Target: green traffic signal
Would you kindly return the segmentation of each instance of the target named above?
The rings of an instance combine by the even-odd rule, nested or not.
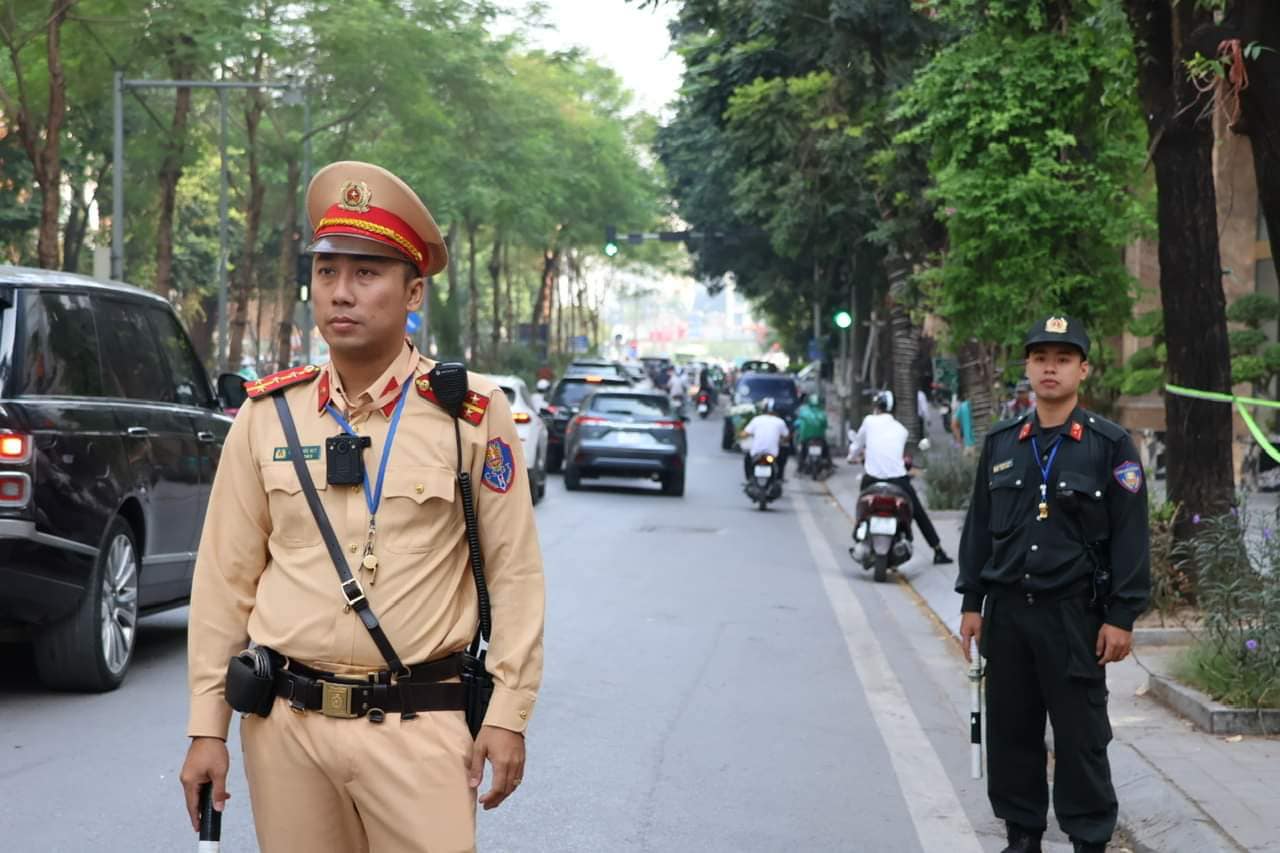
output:
[[[604,253],[609,257],[615,257],[619,252],[619,247],[617,243],[613,242],[607,242],[604,247]]]
[[[842,310],[836,313],[833,318],[835,325],[841,329],[847,329],[851,327],[853,323],[853,317],[848,311]]]

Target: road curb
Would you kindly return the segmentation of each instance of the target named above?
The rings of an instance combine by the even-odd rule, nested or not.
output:
[[[1273,736],[1280,732],[1280,710],[1268,709],[1253,710],[1234,708],[1218,702],[1200,691],[1179,683],[1173,679],[1152,673],[1148,678],[1149,694],[1170,709],[1191,721],[1199,729],[1212,735],[1234,735]]]
[[[1136,853],[1248,853],[1230,838],[1221,827],[1172,781],[1130,744],[1113,741],[1109,748],[1113,781],[1119,801],[1118,828],[1133,843]],[[951,624],[957,614],[948,615],[938,612],[926,592],[919,590],[905,573],[899,573],[899,582],[907,586],[935,620],[946,629],[953,642],[960,644],[958,634]],[[962,520],[963,511],[930,512],[930,516],[943,520]],[[826,480],[821,483],[830,497],[849,516],[849,512]],[[1163,632],[1186,633],[1177,629],[1144,629],[1148,634],[1142,641],[1153,640]]]

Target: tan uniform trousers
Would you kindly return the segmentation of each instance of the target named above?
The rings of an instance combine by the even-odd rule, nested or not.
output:
[[[468,761],[473,742],[462,711],[422,712],[406,723],[396,714],[387,714],[384,723],[326,717],[316,711],[295,712],[279,697],[269,717],[248,716],[241,723],[241,742],[258,840],[262,853],[467,853],[475,850],[476,792],[468,786]],[[341,673],[347,668],[317,663],[317,667]]]

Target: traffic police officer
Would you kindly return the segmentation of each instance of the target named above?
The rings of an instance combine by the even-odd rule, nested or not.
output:
[[[996,425],[986,437],[961,543],[957,591],[963,595],[961,638],[968,658],[971,639],[976,639],[986,660],[989,795],[996,816],[1006,822],[1009,843],[1005,853],[1037,853],[1047,821],[1045,718],[1052,723],[1055,749],[1054,806],[1058,821],[1078,851],[1104,851],[1116,824],[1117,806],[1106,750],[1112,734],[1107,713],[1106,664],[1126,658],[1131,648],[1133,622],[1149,603],[1150,587],[1147,491],[1138,454],[1125,429],[1078,406],[1078,388],[1088,374],[1089,339],[1081,323],[1069,317],[1053,315],[1038,322],[1026,336],[1026,372],[1038,397],[1036,411]]]
[[[478,799],[486,809],[498,806],[522,780],[525,730],[541,678],[544,595],[542,569],[522,448],[505,395],[492,381],[468,374],[470,391],[460,411],[458,447],[453,416],[438,404],[427,377],[433,366],[405,337],[406,316],[424,301],[424,279],[447,266],[445,243],[428,210],[409,186],[381,167],[342,161],[319,171],[308,188],[307,207],[314,231],[312,289],[317,326],[330,347],[330,363],[285,371],[247,385],[251,399],[283,394],[299,433],[302,453],[338,541],[390,643],[415,682],[458,682],[456,656],[477,633],[479,595],[468,564],[468,546],[458,484],[458,452],[472,480],[493,628],[486,658],[495,691],[474,742],[460,706],[411,714],[369,712],[365,721],[277,693],[269,716],[246,715],[241,726],[243,754],[259,842],[264,853],[463,851],[474,849],[476,795],[488,760],[492,773],[490,788]],[[200,783],[211,780],[218,809],[226,801],[227,731],[232,711],[224,699],[228,660],[250,642],[269,649],[290,678],[389,684],[388,665],[354,607],[350,608],[302,488],[272,399],[252,399],[241,409],[225,443],[213,487],[196,565],[189,625],[190,747],[181,777],[192,816]],[[345,433],[368,438],[362,485],[336,485],[326,479],[326,440]]]

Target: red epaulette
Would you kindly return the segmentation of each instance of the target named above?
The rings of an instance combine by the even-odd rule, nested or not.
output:
[[[474,426],[478,426],[482,422],[489,404],[489,398],[469,389],[462,405],[461,418]],[[440,406],[440,404],[427,376],[419,376],[415,382],[415,386],[420,396]]]
[[[314,365],[305,365],[278,372],[245,384],[245,391],[250,399],[257,399],[302,382],[313,380],[320,372],[320,368]]]

